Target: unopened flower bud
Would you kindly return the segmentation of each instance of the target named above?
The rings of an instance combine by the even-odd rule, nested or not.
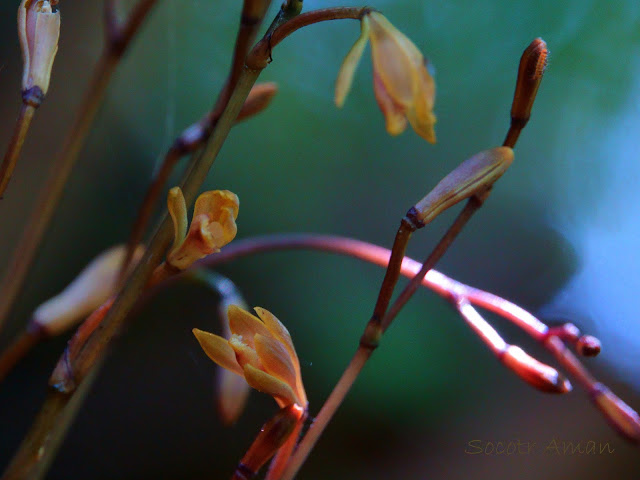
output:
[[[570,382],[555,369],[538,361],[526,353],[518,346],[510,345],[501,356],[501,362],[519,376],[530,385],[544,392],[553,393],[568,393],[572,388]]]
[[[608,389],[606,386],[598,383],[595,386],[592,396],[593,400],[612,426],[622,435],[634,443],[640,443],[640,418],[636,412]]]
[[[459,202],[491,187],[496,180],[500,178],[512,163],[514,157],[512,149],[508,147],[498,147],[493,149],[478,153],[461,164],[438,183],[434,189],[410,210],[411,220],[418,227],[423,226],[430,222],[441,213]]]
[[[237,227],[235,221],[238,215],[239,203],[238,197],[230,191],[224,190],[216,190],[203,193],[196,200],[192,222],[188,230],[187,210],[184,197],[179,187],[175,187],[170,190],[168,197],[168,208],[174,224],[174,243],[166,258],[166,263],[179,271],[185,270],[196,261],[212,253],[216,252],[234,238],[237,232]]]
[[[269,105],[271,101],[278,91],[277,84],[273,82],[257,83],[250,91],[237,117],[236,122],[239,122],[256,115],[266,109]]]
[[[530,117],[532,107],[548,61],[548,52],[546,43],[540,38],[536,38],[527,48],[522,55],[519,67],[516,88],[512,105],[511,113],[512,123],[520,124],[522,129],[525,125]]]
[[[435,98],[435,83],[427,68],[427,61],[415,45],[380,13],[372,11],[364,15],[361,21],[361,34],[343,62],[336,82],[335,95],[335,104],[341,108],[350,89],[355,71],[368,40],[370,40],[373,65],[374,91],[377,102],[385,117],[387,133],[397,135],[403,132],[409,123],[416,133],[432,144],[436,141],[434,127],[436,120],[433,110]]]
[[[53,336],[61,333],[86,317],[116,292],[120,269],[126,252],[124,245],[119,245],[102,253],[97,257],[59,294],[40,305],[35,311],[32,318],[32,324],[42,328],[47,335]],[[131,267],[137,263],[143,254],[143,247],[139,246],[135,251]]]
[[[60,29],[60,11],[53,11],[53,7],[58,4],[57,0],[23,0],[18,10],[18,31],[22,51],[24,66],[22,83],[23,97],[24,102],[37,107],[48,90],[53,62],[57,52]]]

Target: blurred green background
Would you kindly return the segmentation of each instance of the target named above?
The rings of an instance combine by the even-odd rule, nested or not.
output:
[[[366,55],[343,111],[333,106],[333,83],[342,59],[360,32],[355,21],[330,22],[303,30],[279,46],[261,79],[278,82],[280,92],[267,112],[233,129],[205,185],[233,190],[241,197],[238,238],[274,232],[316,232],[342,234],[390,247],[401,215],[459,162],[477,152],[498,145],[504,137],[520,52],[538,35],[548,42],[552,57],[532,117],[517,146],[515,163],[438,267],[448,274],[511,299],[551,322],[569,319],[604,341],[603,353],[586,364],[636,409],[640,407],[640,334],[637,317],[639,219],[635,210],[640,179],[638,121],[640,117],[640,4],[635,1],[423,2],[378,0],[371,2],[414,41],[436,67],[438,144],[430,146],[410,130],[395,139],[388,136],[373,96],[370,60]],[[626,444],[606,424],[579,387],[564,398],[537,393],[499,365],[445,302],[428,292],[419,292],[394,324],[300,474],[304,479],[471,478],[483,479],[596,478],[638,478],[638,449]],[[18,305],[0,341],[3,346],[22,325],[36,305],[63,288],[94,255],[125,238],[151,175],[173,139],[211,106],[227,72],[241,1],[161,0],[116,75]],[[214,367],[191,336],[191,328],[215,329],[215,296],[185,283],[155,299],[123,335],[95,385],[48,477],[54,479],[227,478],[262,424],[276,410],[272,400],[254,392],[244,417],[231,429],[222,428],[213,408]],[[380,268],[320,253],[295,252],[262,255],[235,262],[220,269],[244,291],[249,304],[267,307],[288,325],[296,343],[314,415],[351,357],[374,302],[384,272]],[[100,2],[62,0],[62,38],[48,97],[37,115],[9,190],[0,205],[0,265],[5,266],[75,111],[101,45]],[[0,387],[0,468],[4,468],[42,401],[46,380],[65,343],[64,337],[41,346]],[[0,145],[6,146],[19,108],[21,63],[15,25],[16,0],[0,4]],[[468,455],[471,440],[537,442],[532,455]],[[610,442],[614,454],[544,456],[543,446],[551,441]],[[454,211],[415,236],[408,253],[422,259],[452,220]],[[548,355],[499,318],[494,322],[507,339],[550,362]],[[340,4],[332,1],[305,1],[305,10]]]

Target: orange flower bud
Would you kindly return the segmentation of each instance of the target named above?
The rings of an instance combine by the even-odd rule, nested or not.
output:
[[[192,331],[205,352],[215,363],[224,368],[244,377],[249,385],[258,390],[273,396],[277,403],[282,407],[293,403],[306,408],[307,400],[301,377],[299,361],[289,334],[286,328],[273,314],[259,307],[254,308],[260,318],[232,304],[228,309],[229,325],[232,336],[227,340],[219,336],[196,329]]]
[[[367,40],[371,41],[374,81],[374,90],[377,102],[386,119],[386,128],[389,134],[398,135],[406,129],[407,121],[417,133],[431,143],[436,143],[434,128],[436,118],[432,111],[435,99],[435,82],[426,67],[425,58],[413,43],[390,23],[383,15],[377,12],[370,12],[361,19],[361,35],[343,62],[336,84],[335,100],[338,107],[342,106],[350,88],[355,70],[363,52]]]
[[[173,221],[175,234],[173,246],[167,255],[166,260],[167,264],[179,270],[185,270],[196,261],[212,253],[217,252],[234,238],[237,232],[236,220],[239,208],[239,201],[237,196],[230,191],[220,190],[206,192],[200,195],[196,201],[191,226],[187,232],[188,223],[185,199],[179,187],[175,187],[170,190],[168,198],[168,209]]]
[[[48,90],[53,62],[57,52],[60,29],[60,11],[53,11],[53,7],[58,4],[57,0],[23,0],[18,10],[18,30],[24,65],[22,85],[24,101],[37,107]]]

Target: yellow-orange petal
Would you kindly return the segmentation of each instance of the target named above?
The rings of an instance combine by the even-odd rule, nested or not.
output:
[[[256,334],[260,334],[266,336],[272,336],[270,332],[262,321],[247,311],[244,310],[235,305],[230,305],[227,311],[227,313],[229,320],[229,327],[231,332],[242,337],[245,343],[252,347],[254,346],[253,339]]]
[[[386,129],[389,134],[395,136],[400,134],[406,129],[407,123],[407,119],[405,115],[405,109],[394,101],[388,93],[378,74],[374,70],[374,89],[375,97],[380,108],[385,117]]]
[[[258,369],[262,369],[263,367],[260,359],[256,351],[246,343],[246,340],[242,337],[238,335],[232,335],[228,342],[235,353],[237,362],[243,369],[246,365],[250,365]]]
[[[236,355],[226,339],[210,333],[194,328],[192,331],[208,357],[220,366],[233,372],[239,375],[244,375],[243,371],[236,359]]]
[[[370,33],[371,48],[374,71],[378,73],[383,84],[391,97],[406,108],[413,102],[414,88],[416,83],[417,67],[416,61],[421,61],[421,54],[408,38],[398,30],[381,14],[376,11],[369,14],[371,28]],[[420,56],[416,58],[416,52]]]
[[[246,365],[244,369],[245,378],[250,386],[259,391],[273,396],[281,407],[294,403],[299,404],[298,399],[294,392],[288,384],[269,374],[261,370],[256,369],[250,365]]]
[[[235,194],[227,190],[215,190],[202,193],[197,199],[195,203],[193,216],[195,217],[202,214],[208,215],[212,221],[216,221],[221,212],[226,208],[230,208],[234,219],[237,218],[239,207],[239,199]]]
[[[342,107],[351,88],[355,71],[360,61],[368,40],[370,28],[368,16],[364,16],[361,21],[361,34],[344,59],[341,66],[336,80],[335,91],[335,103],[338,108]]]
[[[168,210],[173,222],[174,230],[174,241],[171,250],[172,251],[179,247],[185,238],[187,233],[188,224],[186,203],[180,187],[173,187],[168,194]]]
[[[430,143],[436,143],[436,138],[434,128],[437,119],[433,113],[433,108],[435,97],[435,83],[428,71],[425,65],[421,65],[419,72],[419,77],[412,107],[407,112],[407,117],[411,125],[415,132]]]
[[[296,385],[297,383],[296,372],[289,353],[286,347],[280,342],[272,337],[268,337],[257,334],[254,338],[255,350],[265,371],[270,374],[290,385],[292,389],[297,390]]]
[[[261,307],[254,307],[254,309],[260,318],[275,338],[284,344],[292,358],[294,358],[297,362],[297,355],[289,331],[279,320],[278,318],[269,311]]]

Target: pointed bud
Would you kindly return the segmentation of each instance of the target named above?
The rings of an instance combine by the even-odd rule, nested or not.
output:
[[[258,471],[277,451],[289,438],[294,431],[297,425],[304,417],[304,409],[298,405],[292,404],[281,409],[272,419],[265,423],[260,432],[242,459],[237,468],[234,479],[244,479],[253,477]]]
[[[53,62],[58,48],[58,42],[60,31],[60,11],[53,11],[53,7],[58,4],[57,0],[23,0],[18,10],[18,32],[22,51],[24,67],[22,83],[23,97],[24,102],[35,107],[39,106],[48,89]]]
[[[529,355],[519,347],[511,345],[501,354],[501,360],[503,364],[512,370],[526,382],[535,388],[544,392],[553,393],[566,393],[572,390],[570,382],[555,369],[547,365],[540,362]]]
[[[278,91],[277,84],[272,82],[258,83],[252,88],[239,113],[236,119],[236,123],[244,120],[258,114],[267,108],[271,101]]]
[[[605,416],[611,425],[622,435],[629,440],[635,443],[640,443],[640,418],[636,412],[608,389],[606,386],[599,383],[595,385],[592,397],[596,405]]]
[[[508,147],[499,147],[476,154],[461,164],[438,183],[434,189],[411,209],[408,215],[414,224],[418,227],[426,225],[445,210],[463,200],[490,188],[497,179],[501,177],[511,164],[514,158],[512,149]]]
[[[46,335],[53,336],[61,333],[85,318],[114,294],[117,287],[119,272],[126,250],[122,244],[104,252],[94,259],[61,293],[45,302],[35,310],[31,322],[42,329]],[[143,255],[144,248],[140,245],[135,251],[130,268],[134,267]]]
[[[511,113],[511,127],[503,144],[513,148],[521,131],[526,125],[530,117],[532,108],[545,70],[547,66],[549,52],[548,52],[546,43],[540,38],[536,38],[527,48],[522,55],[519,66],[516,87],[512,104]]]

